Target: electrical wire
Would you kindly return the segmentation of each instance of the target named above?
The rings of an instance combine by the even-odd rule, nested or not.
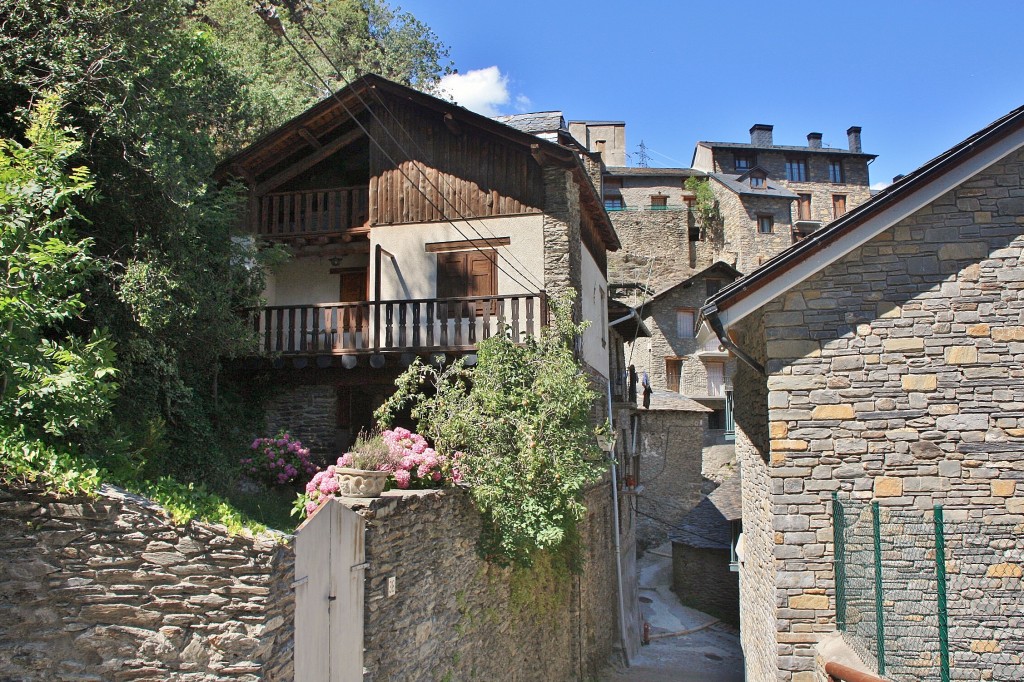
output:
[[[399,149],[403,155],[411,161],[415,169],[432,189],[437,191],[443,202],[452,208],[457,218],[463,221],[486,243],[493,248],[501,245],[491,245],[490,240],[497,240],[496,236],[488,230],[490,237],[486,237],[472,224],[471,219],[464,214],[429,177],[423,168],[423,162],[417,162],[392,133],[390,129],[358,92],[353,91],[354,95],[380,125],[385,133]],[[376,89],[371,88],[371,92],[382,108],[391,118],[423,159],[429,156],[386,103]],[[346,87],[351,87],[351,82],[323,48],[303,21],[301,16],[296,15],[296,22],[316,48],[334,70]],[[506,263],[538,288],[543,288],[542,284],[536,281],[526,266],[512,251],[503,254]],[[315,12],[310,12],[324,34],[331,35],[321,19]],[[441,179],[450,191],[455,187],[445,178]],[[509,255],[527,271],[525,273],[511,261]],[[341,49],[340,41],[334,37],[335,44]],[[480,220],[480,224],[483,229],[485,224]]]

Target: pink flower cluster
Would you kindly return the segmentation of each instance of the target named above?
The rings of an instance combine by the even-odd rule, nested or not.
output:
[[[317,472],[305,486],[306,495],[305,510],[307,516],[311,515],[320,506],[332,496],[338,493],[340,486],[335,474],[336,466],[332,464],[325,469]]]
[[[256,438],[250,446],[251,454],[240,461],[245,472],[250,476],[271,486],[289,484],[296,480],[300,474],[311,475],[316,471],[316,466],[311,462],[309,449],[304,447],[300,441],[291,437],[287,432],[280,432],[276,437]]]
[[[451,470],[451,463],[448,458],[438,453],[429,446],[425,437],[400,427],[393,430],[386,430],[381,435],[391,451],[393,463],[392,470],[396,485],[399,489],[436,487],[442,483],[445,473]]]

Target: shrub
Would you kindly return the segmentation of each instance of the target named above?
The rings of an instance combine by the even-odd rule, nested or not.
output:
[[[265,483],[270,486],[285,486],[298,480],[300,474],[312,475],[317,469],[310,459],[310,452],[300,441],[291,437],[289,433],[282,431],[272,438],[256,438],[250,446],[251,454],[241,460],[245,473],[255,479]]]

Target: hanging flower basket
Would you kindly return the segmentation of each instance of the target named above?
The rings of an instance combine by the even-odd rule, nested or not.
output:
[[[379,497],[384,489],[391,472],[385,471],[366,470],[342,467],[336,467],[334,471],[338,484],[338,494],[345,497],[368,498]]]

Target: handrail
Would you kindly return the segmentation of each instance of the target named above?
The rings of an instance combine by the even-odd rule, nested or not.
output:
[[[825,664],[825,672],[830,678],[830,682],[886,682],[886,680],[873,674],[861,671],[833,661]]]

